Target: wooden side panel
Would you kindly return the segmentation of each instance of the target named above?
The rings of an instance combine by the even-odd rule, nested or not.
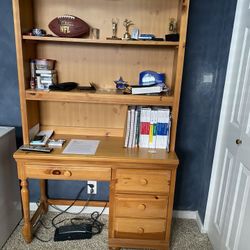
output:
[[[27,106],[28,124],[28,128],[30,129],[40,122],[39,117],[40,119],[39,112],[40,114],[39,109],[39,102],[35,101],[28,101],[26,102]]]
[[[31,0],[13,0],[16,2],[20,2],[18,3],[20,7],[20,9],[19,7],[20,13],[21,29],[21,33],[23,34],[29,32],[34,26],[35,28],[34,21],[33,3],[33,1]]]
[[[180,3],[180,45],[178,49],[178,52],[176,64],[175,69],[176,67],[176,74],[174,88],[174,103],[172,111],[172,122],[171,135],[171,139],[170,150],[173,151],[175,150],[175,146],[176,134],[178,117],[179,109],[179,105],[181,89],[183,71],[184,59],[186,42],[187,26],[189,10],[189,4],[190,0],[181,0]]]
[[[22,33],[27,30],[31,28],[33,24],[32,11],[32,1],[30,0],[18,1],[20,0],[12,0],[13,10],[14,24],[15,32],[16,50],[17,56],[18,78],[19,83],[19,87],[20,103],[22,123],[23,135],[24,143],[29,143],[29,122],[27,110],[27,106],[25,98],[25,90],[27,87],[27,79],[29,70],[28,70],[26,57],[27,58],[34,54],[34,51],[32,45],[30,50],[25,49],[22,42]]]

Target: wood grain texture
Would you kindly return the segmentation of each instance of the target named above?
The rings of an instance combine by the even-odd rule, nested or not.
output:
[[[102,90],[98,90],[95,92],[87,92],[75,90],[69,92],[51,91],[43,91],[27,89],[26,92],[26,100],[48,101],[55,102],[63,102],[86,103],[108,104],[131,105],[140,105],[163,106],[172,106],[174,100],[173,96],[161,95],[125,95],[113,89]]]
[[[110,45],[115,45],[136,46],[169,46],[177,47],[179,46],[179,42],[160,41],[156,41],[152,40],[152,41],[131,40],[111,40],[103,39],[105,40],[99,39],[78,38],[74,38],[54,37],[41,37],[24,35],[22,36],[23,40],[31,41],[44,42],[54,42],[75,43],[91,44]]]
[[[40,125],[46,127],[50,127],[54,130],[60,133],[65,131],[67,135],[68,134],[78,134],[77,131],[87,135],[106,135],[123,136],[123,130],[125,123],[127,112],[126,113],[127,107],[123,105],[93,104],[81,103],[50,102],[40,102]]]
[[[169,245],[176,173],[179,161],[174,151],[185,48],[189,0],[125,0],[74,0],[74,2],[66,0],[13,0],[13,8],[15,28],[20,97],[24,143],[29,143],[29,129],[39,122],[41,129],[51,129],[55,131],[54,139],[67,139],[65,145],[49,154],[23,152],[19,150],[14,154],[18,169],[18,176],[21,181],[24,218],[23,236],[28,243],[32,240],[32,224],[42,212],[46,212],[48,204],[57,204],[70,205],[70,200],[47,200],[45,179],[66,180],[84,180],[88,179],[110,181],[109,247],[116,249],[123,247],[138,248],[168,249]],[[123,148],[128,105],[170,106],[172,110],[171,153],[158,148],[153,154],[148,148]],[[98,88],[97,93],[83,93],[78,91],[64,92],[50,92],[34,91],[29,89],[30,72],[29,61],[34,58],[46,58],[55,59],[59,82],[74,81],[85,86],[94,81]],[[24,35],[34,27],[42,28],[48,31],[48,24],[52,19],[66,13],[72,14],[83,19],[92,27],[100,29],[100,40],[93,40],[88,37],[77,39],[70,39],[54,37],[35,37]],[[145,96],[119,95],[114,90],[115,86],[113,81],[122,76],[129,83],[137,84],[140,71],[151,70],[166,73],[168,86],[172,89],[173,96]],[[178,18],[179,42],[112,41],[105,38],[112,35],[111,19],[119,16],[118,37],[123,36],[125,29],[122,24],[125,18],[131,19],[142,33],[153,33],[159,38],[168,33],[169,18]],[[61,153],[71,139],[90,139],[101,140],[95,155],[66,155]],[[41,205],[30,222],[29,207],[29,192],[27,178],[41,179]],[[91,205],[104,205],[104,202],[95,202]],[[76,205],[81,205],[83,201],[78,201]]]
[[[22,231],[23,236],[26,242],[29,243],[32,241],[32,227],[30,219],[29,202],[29,194],[28,183],[26,179],[22,179],[21,182],[21,195],[23,207],[23,215],[24,223]]]
[[[56,66],[59,82],[75,81],[81,85],[87,85],[91,82],[94,82],[100,89],[115,88],[114,80],[116,80],[121,76],[130,84],[138,84],[140,72],[146,70],[153,70],[153,71],[166,73],[168,81],[168,84],[171,88],[173,76],[172,77],[172,72],[175,49],[171,49],[159,47],[146,47],[142,46],[138,47],[130,46],[98,46],[94,44],[87,46],[83,46],[80,44],[56,43],[39,43],[37,46],[37,57],[42,58],[49,58],[57,61]]]
[[[138,239],[164,240],[165,238],[165,220],[163,219],[145,219],[123,218],[115,218],[114,223],[114,225],[115,237],[119,238]]]
[[[142,196],[136,195],[120,194],[116,194],[115,197],[115,216],[118,217],[141,218],[153,218],[157,219],[161,218],[166,219],[167,213],[168,203],[167,205],[168,197],[169,196],[149,195],[140,195]]]
[[[176,135],[178,118],[179,108],[180,95],[181,91],[182,80],[184,61],[186,42],[187,27],[189,10],[189,6],[190,0],[186,0],[184,1],[180,1],[180,12],[179,10],[180,16],[180,45],[178,49],[178,53],[176,63],[176,74],[174,88],[174,104],[172,110],[172,122],[171,135],[171,139],[170,150],[174,152],[175,148]]]
[[[106,0],[99,1],[87,0],[74,0],[74,4],[66,0],[53,0],[53,3],[49,0],[36,0],[34,5],[35,21],[36,26],[48,30],[48,23],[53,19],[58,16],[64,15],[66,13],[72,14],[79,17],[88,23],[92,27],[100,29],[100,39],[105,39],[112,36],[112,26],[111,19],[117,17],[119,18],[118,31],[118,37],[122,37],[125,32],[125,28],[123,26],[123,21],[127,18],[132,20],[135,25],[133,26],[139,28],[142,33],[152,33],[159,37],[163,37],[168,30],[168,22],[171,17],[177,18],[178,1],[168,0],[153,1],[143,0],[128,0],[124,1],[118,0],[114,1]]]
[[[55,149],[49,154],[33,153],[25,152],[18,150],[14,155],[15,159],[19,160],[24,159],[29,161],[34,160],[41,160],[48,161],[49,165],[50,165],[54,162],[65,165],[69,161],[72,165],[72,161],[81,163],[82,161],[89,162],[101,162],[103,164],[111,162],[115,162],[113,168],[127,168],[130,166],[136,166],[143,169],[147,169],[147,164],[152,164],[156,170],[163,169],[169,169],[176,168],[179,163],[178,158],[174,152],[168,153],[163,149],[157,149],[153,154],[149,149],[143,148],[139,148],[129,149],[123,147],[124,139],[120,137],[97,137],[99,136],[91,137],[92,136],[66,135],[58,134],[53,138],[63,138],[67,140],[63,147]],[[91,156],[85,155],[62,154],[62,152],[68,143],[72,138],[79,139],[91,139],[100,140],[100,143],[97,149],[96,154]],[[151,169],[152,165],[148,165]],[[166,174],[167,177],[167,171]]]
[[[171,172],[166,170],[160,170],[156,171],[152,170],[132,170],[118,169],[116,172],[116,177],[117,181],[116,186],[116,192],[119,193],[125,193],[130,192],[134,193],[143,192],[144,194],[148,193],[163,194],[168,194],[169,190],[169,183],[171,176]]]

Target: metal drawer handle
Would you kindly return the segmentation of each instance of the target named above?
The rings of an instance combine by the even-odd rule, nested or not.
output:
[[[69,177],[72,175],[72,172],[67,170],[65,171],[64,172],[64,176]]]
[[[141,210],[145,210],[146,209],[146,205],[144,204],[140,204],[139,206],[138,204],[138,209]]]
[[[53,170],[52,173],[54,175],[61,175],[61,171],[59,170]]]
[[[141,185],[147,185],[148,184],[148,180],[144,178],[143,177],[140,181]]]
[[[144,229],[141,227],[139,227],[137,231],[139,234],[143,234],[144,233]]]

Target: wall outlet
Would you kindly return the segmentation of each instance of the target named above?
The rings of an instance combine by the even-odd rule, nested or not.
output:
[[[213,79],[214,77],[213,73],[205,73],[207,74],[203,74],[203,83],[213,83]]]
[[[87,188],[87,193],[90,194],[97,194],[97,181],[87,181],[87,184],[88,185]],[[92,184],[94,187],[93,186],[93,192],[91,192],[92,189],[88,184]]]

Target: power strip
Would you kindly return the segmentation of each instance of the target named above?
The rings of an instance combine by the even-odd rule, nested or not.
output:
[[[80,239],[88,239],[92,238],[92,225],[90,224],[81,224],[79,225],[67,225],[59,227],[55,230],[54,241],[77,240]]]

